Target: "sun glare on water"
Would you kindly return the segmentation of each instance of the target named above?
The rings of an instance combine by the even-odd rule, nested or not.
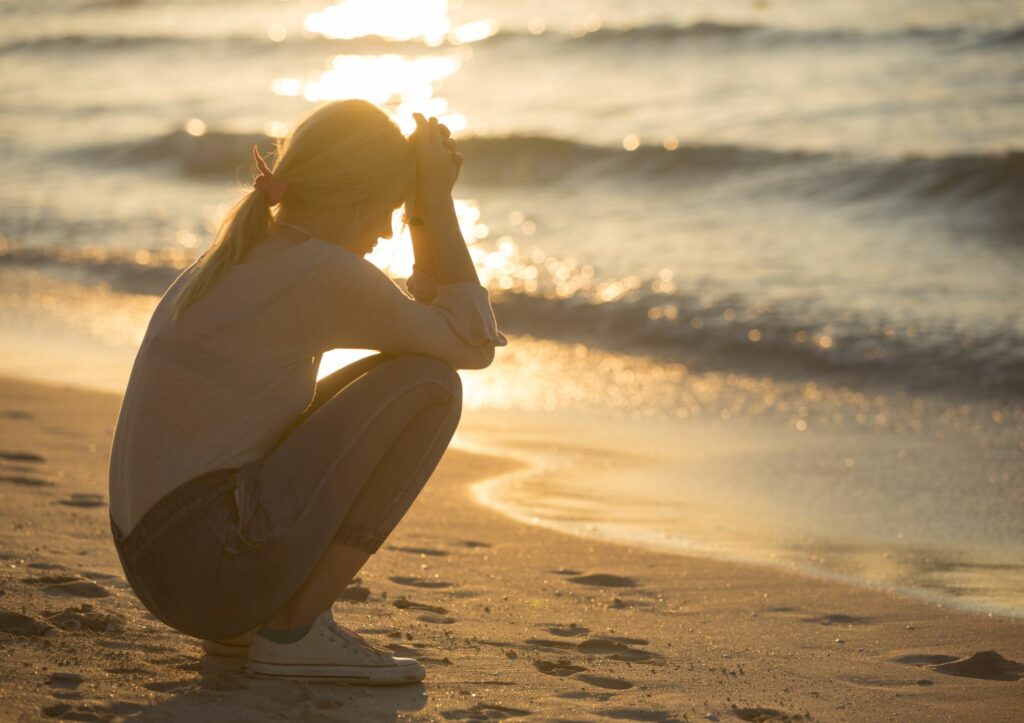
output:
[[[454,132],[465,130],[467,123],[465,116],[450,109],[447,99],[436,93],[436,84],[455,72],[473,54],[466,45],[484,39],[497,32],[497,23],[490,19],[477,20],[454,28],[448,16],[448,0],[346,0],[305,17],[305,29],[331,39],[346,40],[375,37],[401,48],[403,43],[417,43],[428,48],[439,48],[437,52],[424,54],[421,49],[412,55],[390,52],[378,54],[339,54],[328,59],[326,69],[309,78],[277,78],[273,84],[273,92],[286,96],[301,96],[312,102],[357,98],[364,99],[387,108],[405,133],[410,133],[416,128],[411,113],[417,112],[436,117]],[[443,51],[439,47],[446,44],[450,47]]]
[[[445,39],[451,27],[448,17],[448,0],[347,0],[310,15],[305,20],[305,29],[335,39],[351,39],[375,35],[386,39],[402,41],[421,40],[429,46],[439,46]]]

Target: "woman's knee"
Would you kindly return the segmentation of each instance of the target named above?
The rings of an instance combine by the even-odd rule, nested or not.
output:
[[[447,362],[431,356],[415,354],[398,357],[390,363],[399,364],[409,369],[408,373],[417,378],[440,385],[453,400],[461,403],[462,393],[462,382],[457,370]]]

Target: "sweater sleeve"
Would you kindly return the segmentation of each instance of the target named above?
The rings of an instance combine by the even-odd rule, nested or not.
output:
[[[425,272],[414,263],[413,268],[413,272],[405,282],[406,289],[416,300],[422,303],[430,303],[436,294],[437,288],[440,284],[435,277]]]
[[[508,345],[507,338],[497,328],[487,289],[478,283],[456,283],[437,286],[429,303],[421,303],[406,293],[386,274],[364,258],[354,255],[322,264],[312,276],[313,297],[309,319],[313,326],[312,334],[320,352],[335,348],[372,349],[395,354],[423,354],[439,358],[460,369],[481,369],[493,362],[495,347]]]

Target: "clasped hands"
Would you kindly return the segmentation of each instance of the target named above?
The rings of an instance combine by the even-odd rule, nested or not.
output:
[[[450,129],[435,117],[426,118],[421,113],[412,113],[417,126],[409,138],[415,151],[416,161],[416,180],[405,202],[405,214],[407,218],[420,217],[434,205],[449,202],[451,198],[451,191],[457,179],[463,163],[463,156],[458,150],[456,142],[451,136]]]

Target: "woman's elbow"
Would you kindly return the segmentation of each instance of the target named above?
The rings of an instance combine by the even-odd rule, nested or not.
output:
[[[495,357],[495,348],[493,344],[486,344],[468,348],[470,353],[464,355],[464,358],[460,359],[457,368],[472,370],[477,370],[486,368],[492,363]]]

